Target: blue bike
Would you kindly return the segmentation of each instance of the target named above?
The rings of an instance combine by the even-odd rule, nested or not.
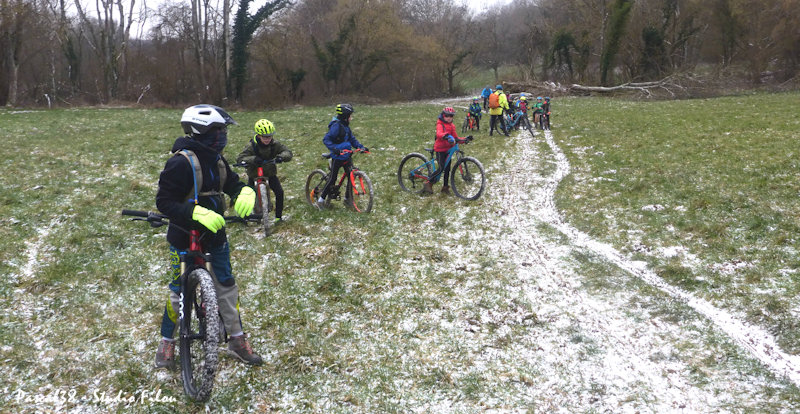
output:
[[[464,155],[457,142],[449,151],[446,162],[451,162],[450,179],[450,186],[457,197],[468,200],[475,200],[481,196],[485,188],[486,178],[483,166],[477,159]],[[430,148],[425,148],[430,154],[430,161],[425,155],[418,153],[407,154],[401,161],[398,171],[398,181],[402,189],[409,192],[422,193],[425,182],[435,183],[441,178],[441,174],[444,168],[437,164],[434,150]],[[468,139],[460,143],[466,144],[472,140]]]

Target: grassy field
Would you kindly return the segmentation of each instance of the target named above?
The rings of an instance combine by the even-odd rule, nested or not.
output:
[[[163,231],[121,218],[121,208],[153,210],[157,178],[179,129],[180,110],[92,109],[37,111],[0,110],[5,155],[0,181],[0,270],[7,276],[0,284],[0,390],[0,405],[24,410],[157,412],[246,411],[345,412],[538,411],[559,398],[531,393],[546,381],[548,373],[536,366],[502,358],[476,369],[476,352],[488,349],[511,352],[536,330],[556,328],[537,316],[539,305],[523,294],[511,262],[487,246],[491,233],[512,231],[492,226],[488,216],[503,212],[493,201],[493,178],[509,167],[506,159],[518,143],[482,134],[465,151],[483,162],[490,180],[486,194],[474,203],[441,196],[420,197],[400,192],[395,172],[402,155],[429,146],[440,105],[418,104],[357,107],[353,131],[373,151],[356,162],[372,178],[377,203],[370,215],[355,215],[339,205],[321,212],[307,205],[301,192],[308,172],[323,167],[321,139],[333,111],[330,107],[232,114],[242,126],[230,128],[226,156],[233,159],[249,140],[254,121],[266,116],[277,125],[277,138],[292,148],[296,159],[279,167],[286,195],[285,222],[267,239],[253,226],[229,225],[233,267],[240,288],[244,326],[267,364],[251,370],[224,358],[208,407],[184,399],[179,375],[152,369],[161,315],[167,296],[167,248]],[[730,97],[712,100],[640,103],[592,98],[554,100],[553,129],[573,168],[556,196],[567,222],[653,266],[664,279],[724,307],[745,313],[751,322],[770,328],[786,351],[800,353],[796,237],[798,184],[793,172],[796,166],[799,94]],[[766,401],[765,408],[800,407],[798,388],[769,377],[758,367],[742,367],[742,378],[758,372],[757,400],[725,402],[733,412]],[[468,343],[458,321],[487,321],[487,313],[497,320],[483,325],[484,343]],[[564,342],[581,345],[586,359],[598,353],[575,326],[565,328]],[[696,385],[701,387],[718,360],[697,362]],[[606,385],[591,383],[581,393],[601,398]],[[542,176],[554,167],[544,159],[530,167]],[[585,401],[557,409],[588,412]],[[158,393],[164,401],[143,401],[142,393]],[[578,256],[577,266],[598,266]],[[117,397],[138,399],[128,404],[112,401]],[[513,315],[513,322],[501,321],[498,315]]]
[[[800,182],[797,178],[800,148],[799,94],[742,95],[715,99],[640,103],[594,99],[569,99],[558,103],[559,120],[568,120],[559,139],[573,166],[573,173],[559,190],[557,200],[566,220],[587,233],[645,261],[667,281],[727,308],[743,313],[749,321],[767,327],[777,337],[782,348],[794,354],[800,353],[800,279],[797,243],[800,232]]]

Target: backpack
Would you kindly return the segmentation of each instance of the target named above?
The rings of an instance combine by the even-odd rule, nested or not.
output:
[[[340,122],[341,121],[335,120],[339,123],[340,127],[339,131],[336,137],[331,137],[333,138],[332,140],[334,144],[339,144],[343,143],[347,133],[345,125]],[[329,131],[332,126],[332,124],[329,125]]]
[[[489,96],[489,108],[495,109],[500,107],[499,100],[499,94],[495,93],[494,93]]]
[[[219,190],[200,192],[203,185],[203,175],[199,159],[193,151],[185,149],[183,149],[174,154],[176,155],[180,154],[187,159],[192,167],[193,171],[194,188],[187,194],[186,199],[188,201],[193,201],[197,204],[199,196],[220,196],[223,194],[221,191],[227,178],[227,170],[224,162],[220,156],[218,159],[217,164],[220,180]]]

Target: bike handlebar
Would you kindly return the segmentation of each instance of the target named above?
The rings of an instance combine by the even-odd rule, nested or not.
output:
[[[370,151],[358,148],[355,151],[347,149],[343,150],[340,150],[340,153],[344,153],[344,154],[357,152],[359,153],[363,153],[367,154],[371,153]]]
[[[259,164],[252,163],[254,164],[243,162],[236,163],[231,165],[233,167],[247,167],[251,165],[257,166],[262,165],[273,164],[277,164],[277,162],[274,158],[269,160],[265,160],[261,163]]]
[[[152,227],[157,227],[169,223],[169,219],[166,215],[148,211],[143,211],[124,209],[120,212],[124,216],[132,216],[134,221],[146,221],[150,223]],[[224,216],[225,222],[244,222],[248,220],[236,216]]]

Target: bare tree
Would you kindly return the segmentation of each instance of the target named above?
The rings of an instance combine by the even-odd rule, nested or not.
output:
[[[25,28],[29,20],[33,15],[30,5],[26,4],[23,0],[0,0],[0,43],[3,49],[3,61],[5,62],[8,73],[8,97],[6,102],[6,106],[12,107],[17,105],[18,101],[19,79],[19,72],[22,50],[25,38]]]
[[[101,63],[103,78],[103,98],[107,102],[118,97],[121,69],[129,44],[131,26],[133,22],[133,13],[136,0],[129,0],[129,3],[125,3],[121,0],[95,0],[95,18],[89,16],[87,6],[83,5],[80,0],[74,0],[80,18],[87,31],[85,35],[90,46],[97,56]]]

